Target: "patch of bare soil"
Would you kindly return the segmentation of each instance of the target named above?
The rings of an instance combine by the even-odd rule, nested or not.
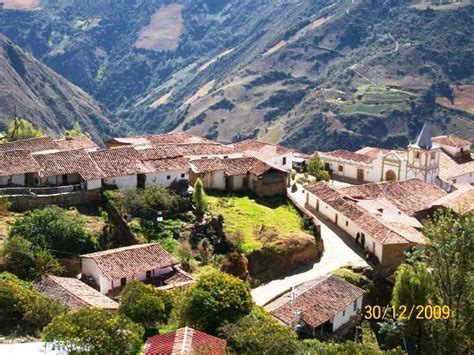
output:
[[[3,0],[3,7],[5,9],[18,10],[29,10],[37,8],[41,5],[41,0]],[[0,1],[0,6],[2,2],[2,1]]]
[[[444,97],[438,97],[435,102],[445,107],[453,109],[465,111],[474,114],[474,85],[461,85],[453,87],[454,95],[454,102],[452,102],[448,99]]]
[[[173,90],[171,90],[171,91],[164,95],[154,102],[149,106],[152,109],[154,109],[162,105],[164,105],[168,103],[171,96],[173,92]]]
[[[183,30],[183,24],[182,11],[185,5],[179,4],[171,4],[162,7],[153,14],[148,25],[140,30],[138,34],[138,38],[135,44],[135,47],[155,51],[170,51],[178,49],[179,39]]]

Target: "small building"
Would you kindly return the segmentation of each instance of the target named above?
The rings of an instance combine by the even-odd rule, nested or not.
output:
[[[230,146],[238,152],[242,153],[246,156],[254,157],[272,165],[290,172],[293,165],[293,160],[295,152],[293,149],[288,148],[278,145],[255,140],[249,140],[251,139],[231,144]]]
[[[206,159],[192,160],[190,163],[189,181],[194,184],[198,178],[201,180],[205,189],[225,190],[226,186],[225,169],[225,165],[223,159],[215,158],[204,158]]]
[[[144,350],[144,355],[172,354],[173,355],[186,355],[203,354],[222,355],[226,355],[226,342],[225,340],[188,327],[183,327],[172,332],[161,335],[154,336],[147,339]]]
[[[364,250],[375,256],[382,265],[391,268],[396,267],[404,261],[404,252],[416,245],[425,243],[425,239],[419,230],[423,227],[415,217],[410,215],[382,194],[371,196],[359,196],[335,189],[326,182],[319,182],[306,187],[306,207],[333,223],[354,239],[360,246]],[[422,190],[413,190],[412,194],[424,194]],[[437,188],[436,186],[425,183],[424,186]]]
[[[325,335],[340,331],[348,327],[362,309],[364,290],[340,278],[333,275],[324,275],[301,285],[286,293],[276,299],[265,306],[265,309],[281,322],[303,334],[315,337],[319,335]]]
[[[34,160],[29,151],[23,150],[14,150],[10,151],[0,151],[0,187],[10,187],[33,186],[35,185],[35,178],[41,170],[40,165]],[[36,185],[40,185],[38,180]]]
[[[41,186],[62,186],[79,185],[81,189],[94,190],[101,188],[101,179],[105,176],[102,172],[91,158],[88,152],[82,148],[77,150],[59,151],[55,152],[34,154],[33,157],[42,168],[38,175]]]
[[[75,278],[61,277],[47,275],[33,282],[33,287],[42,294],[59,302],[72,310],[76,310],[82,308],[87,308],[91,307],[115,311],[119,309],[119,304],[86,284]]]
[[[179,264],[178,260],[171,255],[166,251],[157,243],[142,244],[125,247],[81,255],[81,265],[83,277],[91,278],[99,290],[103,294],[119,292],[128,282],[135,281],[141,281],[160,284],[160,276],[168,274]]]
[[[129,188],[144,187],[146,180],[146,174],[152,172],[140,159],[139,153],[132,147],[123,147],[125,148],[108,149],[95,151],[90,153],[92,159],[104,174],[102,182],[103,186],[112,186],[120,188]]]

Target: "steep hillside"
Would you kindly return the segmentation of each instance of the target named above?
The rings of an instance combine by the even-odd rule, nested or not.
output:
[[[34,11],[4,10],[0,15],[0,29],[48,65],[91,94],[115,114],[122,129],[128,133],[184,130],[225,141],[231,141],[247,137],[257,137],[297,147],[306,151],[339,147],[354,148],[368,144],[391,146],[405,145],[416,133],[423,121],[429,120],[437,133],[450,131],[474,140],[474,117],[472,111],[472,90],[474,82],[474,40],[472,33],[474,6],[470,0],[439,6],[423,1],[395,0],[311,0],[289,1],[241,0],[152,0],[112,1],[44,0]]]
[[[28,118],[35,126],[53,134],[69,129],[77,122],[98,141],[100,141],[99,132],[106,135],[113,133],[112,126],[106,114],[100,107],[97,102],[82,90],[69,82],[11,42],[4,36],[0,34],[0,131],[3,131],[11,120],[15,109],[20,116]]]

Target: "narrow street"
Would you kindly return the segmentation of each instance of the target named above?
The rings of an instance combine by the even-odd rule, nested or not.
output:
[[[339,230],[329,222],[321,220],[321,234],[324,244],[324,252],[319,262],[314,264],[311,269],[279,279],[274,280],[266,284],[260,286],[252,290],[253,299],[258,305],[262,306],[281,294],[289,290],[293,287],[338,269],[338,268],[349,265],[354,266],[363,267],[368,265],[363,258],[361,253],[356,252],[355,243],[353,249],[351,241],[345,233]],[[300,185],[296,193],[287,192],[302,206],[304,206],[305,198]]]

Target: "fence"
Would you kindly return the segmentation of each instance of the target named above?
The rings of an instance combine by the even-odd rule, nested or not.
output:
[[[0,188],[0,195],[11,196],[37,196],[58,195],[68,193],[76,192],[84,190],[84,186],[80,184],[73,185],[52,187],[10,187]]]

